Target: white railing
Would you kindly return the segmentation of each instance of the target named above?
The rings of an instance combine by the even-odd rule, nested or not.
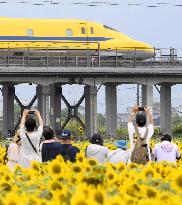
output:
[[[182,49],[166,48],[154,48],[150,50],[145,48],[124,48],[118,47],[113,50],[101,50],[98,42],[98,48],[93,50],[88,48],[85,50],[78,50],[69,47],[65,48],[59,47],[61,48],[25,48],[13,49],[9,48],[5,49],[0,49],[0,66],[13,66],[36,67],[160,67],[165,67],[182,66]]]

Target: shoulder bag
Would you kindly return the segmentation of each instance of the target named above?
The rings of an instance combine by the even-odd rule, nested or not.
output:
[[[39,155],[35,147],[31,141],[27,133],[24,134],[28,137],[27,138],[31,145],[36,154]]]

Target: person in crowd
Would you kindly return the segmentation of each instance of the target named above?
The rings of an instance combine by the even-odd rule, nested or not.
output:
[[[18,164],[19,154],[20,150],[21,142],[19,131],[18,131],[14,137],[7,150],[7,160],[8,158],[7,166],[11,169],[9,170],[14,170],[15,166]]]
[[[43,133],[44,134],[42,134],[45,140],[44,142],[43,140],[42,148],[41,153],[42,151],[42,162],[45,162],[50,161],[54,159],[59,155],[61,155],[61,144],[57,141],[56,140],[54,136],[54,132],[50,127],[46,127],[45,129],[44,127]]]
[[[165,133],[166,134],[163,134],[161,138],[161,142],[156,144],[155,145],[153,151],[155,161],[159,162],[163,161],[167,161],[173,163],[175,163],[177,158],[178,161],[181,157],[181,155],[180,153],[177,145],[171,142],[172,139],[170,135]]]
[[[127,164],[128,161],[130,156],[130,151],[128,150],[128,146],[126,141],[124,140],[118,140],[117,142],[116,140],[116,145],[117,149],[109,152],[107,159],[107,161],[112,163],[116,164],[120,162],[122,162],[126,164]]]
[[[72,145],[71,134],[72,133],[68,130],[63,130],[60,135],[62,144],[59,145],[61,145],[60,149],[60,153],[64,160],[67,161],[76,162],[76,154],[80,152],[80,149],[77,147]]]
[[[137,136],[138,136],[142,143],[144,142],[144,138],[146,143],[144,144],[141,144],[141,150],[140,148],[138,149],[139,153],[135,152],[135,154],[139,156],[139,155],[143,154],[139,151],[143,151],[143,150],[145,146],[146,152],[147,154],[143,153],[145,154],[146,161],[151,161],[150,147],[150,140],[154,132],[153,117],[149,107],[141,107],[135,106],[132,108],[132,112],[128,120],[128,129],[130,144],[131,157],[132,159],[132,154],[134,154],[134,149],[138,147],[135,147],[135,146],[137,142]],[[134,123],[133,122],[134,118],[136,120],[136,124]],[[142,162],[143,164],[146,162]],[[147,121],[148,118],[148,123]],[[143,160],[142,158],[141,161]],[[146,125],[147,123],[147,127]]]
[[[107,157],[109,153],[109,151],[107,147],[103,146],[103,139],[100,134],[96,133],[91,137],[90,142],[91,144],[87,146],[85,153],[86,158],[93,158],[99,162],[99,163],[103,163],[107,161]]]
[[[39,150],[39,146],[40,140],[43,130],[43,122],[40,114],[38,110],[29,110],[25,109],[23,112],[23,113],[20,125],[20,130],[21,146],[19,156],[19,164],[23,167],[30,167],[31,165],[31,161],[36,161],[41,162],[41,156]],[[36,128],[36,121],[35,117],[36,118],[38,119],[38,123],[39,125],[37,131]]]

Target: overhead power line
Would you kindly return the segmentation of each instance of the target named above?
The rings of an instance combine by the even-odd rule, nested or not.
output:
[[[126,1],[120,0],[102,0],[98,1],[82,0],[38,0],[3,0],[5,1],[0,1],[0,4],[8,5],[13,4],[21,4],[21,6],[25,4],[27,5],[28,4],[34,6],[44,6],[52,4],[52,5],[57,6],[65,4],[71,4],[76,6],[79,5],[92,7],[107,6],[113,7],[122,6],[135,7],[139,7],[137,6],[152,8],[173,6],[178,7],[182,7],[182,3],[178,0],[174,1],[160,0],[161,1],[156,0],[154,1],[142,0],[144,1],[138,0],[139,1],[133,0],[124,0]]]

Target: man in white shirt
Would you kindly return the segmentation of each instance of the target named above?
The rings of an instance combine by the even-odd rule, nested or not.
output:
[[[116,141],[116,147],[119,149],[114,150],[109,152],[107,159],[107,161],[112,163],[116,164],[120,162],[122,162],[126,164],[127,164],[128,161],[130,156],[130,151],[126,149],[128,149],[128,147],[127,142],[124,140],[120,140]]]
[[[87,146],[85,153],[86,158],[93,158],[99,162],[99,163],[103,163],[106,162],[107,157],[109,152],[108,148],[103,146],[103,139],[100,134],[95,133],[90,140],[91,144]]]
[[[132,108],[132,112],[131,115],[128,120],[128,129],[130,144],[130,148],[131,154],[134,149],[137,138],[134,126],[133,121],[136,115],[136,126],[141,137],[142,138],[144,138],[146,131],[146,126],[145,126],[147,122],[147,117],[148,119],[148,124],[147,129],[148,127],[148,133],[146,137],[146,142],[149,156],[149,161],[151,161],[150,147],[150,140],[154,132],[153,117],[152,112],[151,114],[150,108],[146,106],[147,107],[142,107],[135,106]],[[143,112],[140,112],[141,107],[144,110]]]
[[[180,153],[176,144],[172,143],[171,142],[171,136],[167,134],[163,134],[162,138],[161,139],[161,143],[158,143],[155,145],[153,150],[154,156],[155,161],[159,162],[163,161],[167,161],[173,163],[177,162],[176,161],[176,159],[180,159],[181,157]]]

